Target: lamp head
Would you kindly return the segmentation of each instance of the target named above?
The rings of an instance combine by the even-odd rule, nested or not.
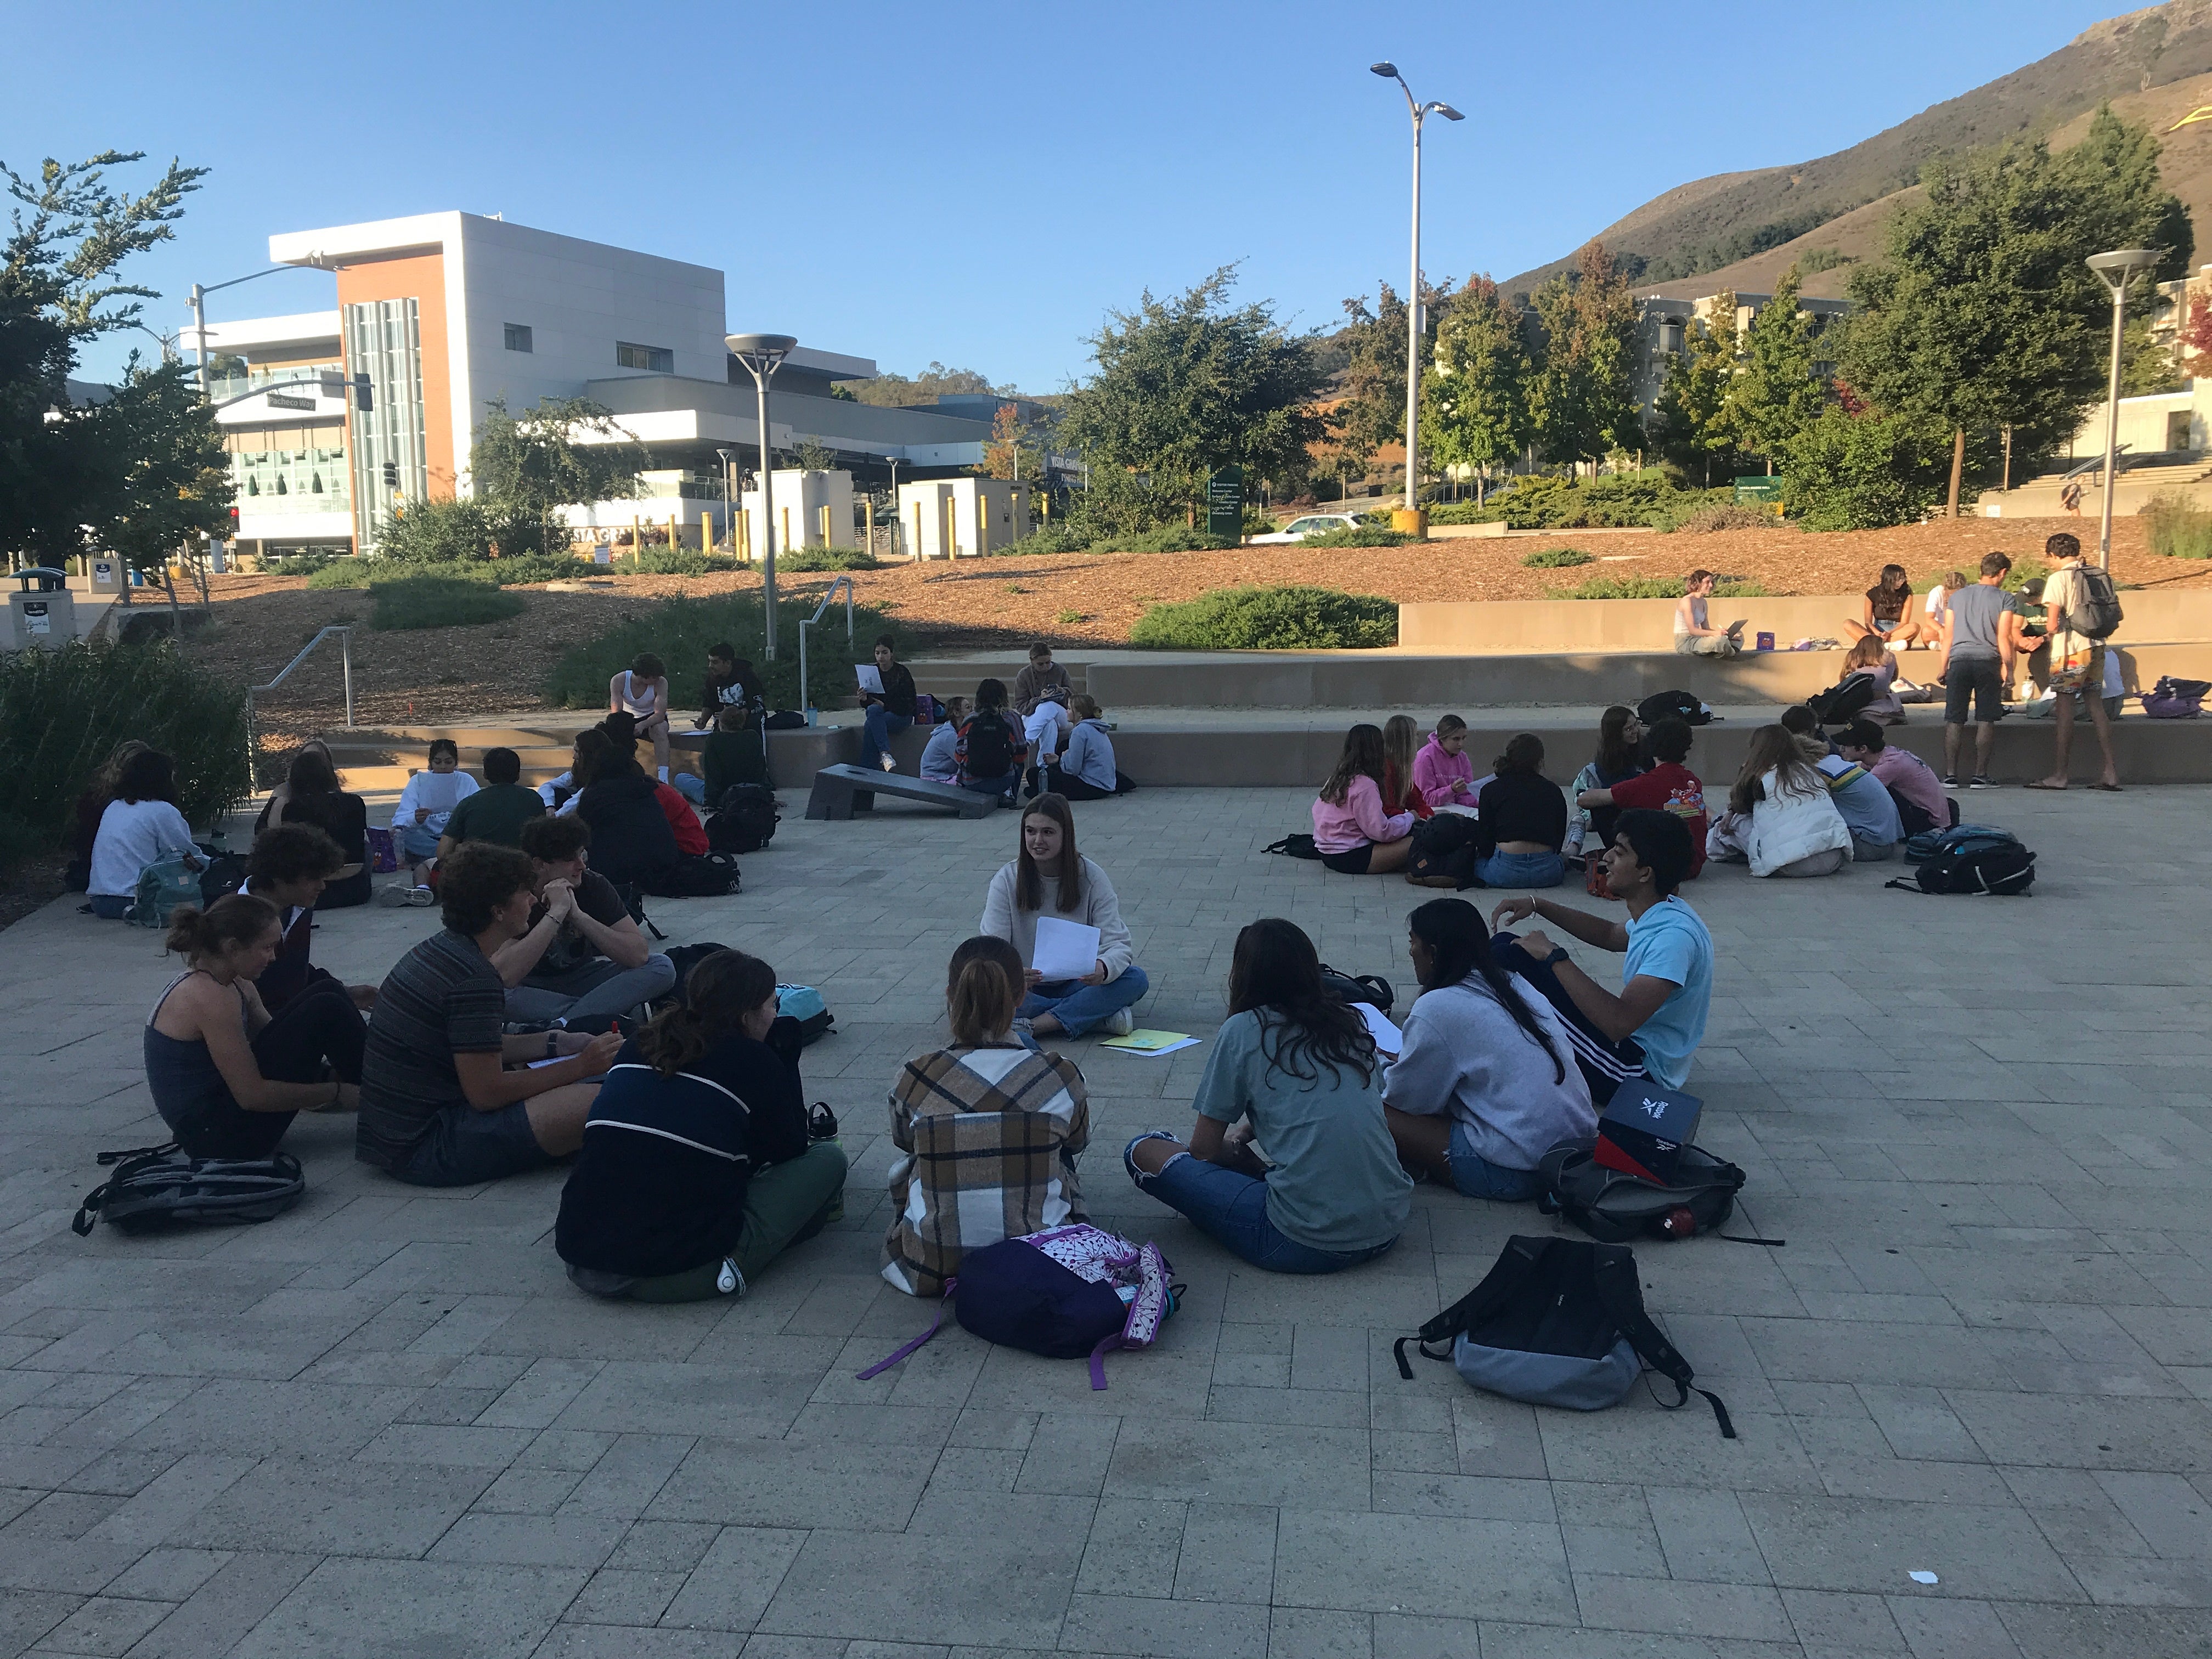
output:
[[[1460,121],[1465,118],[1462,113],[1448,105],[1437,102],[1428,106],[1433,112],[1438,113],[1453,121]]]
[[[798,344],[796,337],[780,334],[750,333],[726,335],[726,347],[739,357],[754,356],[780,359]]]
[[[1381,77],[1396,79],[1399,73],[1394,64],[1387,60],[1370,64],[1370,72]]]

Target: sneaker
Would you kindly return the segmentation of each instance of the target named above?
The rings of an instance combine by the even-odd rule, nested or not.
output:
[[[437,905],[438,900],[435,892],[428,885],[417,885],[403,890],[403,896],[398,902],[411,907],[427,908]]]
[[[896,770],[896,763],[892,755],[886,751],[879,756],[879,766],[884,772],[890,773]]]
[[[405,883],[395,883],[376,889],[373,900],[378,906],[385,908],[397,908],[407,906],[412,902],[409,896],[413,890]]]
[[[1103,1028],[1114,1036],[1127,1036],[1135,1029],[1133,1012],[1127,1007],[1114,1011],[1103,1023]]]
[[[1969,788],[1978,790],[1993,787],[1990,779],[1986,775],[1974,775],[1971,780]]]
[[[736,1299],[744,1297],[749,1288],[747,1283],[732,1258],[725,1258],[720,1265],[716,1281],[716,1290],[721,1295]]]
[[[1961,787],[1960,780],[1957,775],[1945,775],[1942,781],[1943,787],[1948,789],[1956,789]]]

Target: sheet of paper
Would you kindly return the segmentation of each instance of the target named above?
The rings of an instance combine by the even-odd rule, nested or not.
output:
[[[1148,1057],[1155,1057],[1200,1045],[1201,1039],[1184,1034],[1139,1028],[1126,1035],[1103,1040],[1099,1046]]]
[[[1379,1053],[1394,1056],[1402,1052],[1403,1036],[1401,1030],[1371,1004],[1362,1002],[1352,1005],[1364,1022]]]
[[[884,694],[884,689],[878,669],[872,664],[854,665],[860,689],[863,691],[880,695]]]
[[[537,1069],[557,1064],[568,1056],[562,1055],[540,1059],[528,1062],[527,1069]]]
[[[1100,939],[1099,928],[1047,915],[1038,919],[1031,966],[1046,982],[1083,979],[1097,970]]]

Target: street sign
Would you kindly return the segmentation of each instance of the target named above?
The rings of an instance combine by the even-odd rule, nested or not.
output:
[[[1734,479],[1734,498],[1736,504],[1778,504],[1783,498],[1784,480],[1778,477],[1752,476]]]
[[[264,400],[269,407],[312,412],[318,408],[317,400],[309,397],[302,397],[283,392],[270,392]]]
[[[1231,466],[1212,473],[1206,483],[1207,527],[1209,534],[1233,540],[1242,540],[1243,517],[1243,486],[1241,468]]]

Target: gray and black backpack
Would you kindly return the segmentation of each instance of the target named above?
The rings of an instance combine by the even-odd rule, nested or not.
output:
[[[1399,1339],[1393,1350],[1402,1379],[1414,1376],[1404,1350],[1413,1340],[1425,1358],[1449,1363],[1473,1386],[1528,1403],[1586,1411],[1607,1408],[1625,1397],[1647,1366],[1674,1382],[1678,1396],[1668,1410],[1685,1405],[1694,1386],[1692,1368],[1652,1322],[1644,1309],[1635,1255],[1625,1246],[1516,1235],[1509,1238],[1496,1264],[1476,1289],[1421,1327],[1418,1339]],[[1696,1389],[1710,1403],[1723,1437],[1737,1437],[1723,1402],[1709,1390]]]
[[[298,1159],[280,1152],[264,1159],[195,1159],[173,1143],[161,1146],[98,1154],[101,1167],[117,1166],[109,1179],[86,1196],[71,1224],[76,1234],[87,1237],[101,1219],[132,1235],[180,1226],[243,1224],[267,1221],[295,1206],[305,1194],[304,1177]]]
[[[1599,1163],[1595,1156],[1595,1137],[1580,1137],[1555,1145],[1540,1161],[1538,1207],[1542,1213],[1559,1215],[1596,1240],[1616,1244],[1638,1237],[1686,1238],[1700,1232],[1717,1232],[1729,1219],[1747,1176],[1741,1169],[1694,1146],[1682,1146],[1672,1181],[1661,1184]],[[1777,1245],[1780,1241],[1722,1235],[1740,1241]]]

